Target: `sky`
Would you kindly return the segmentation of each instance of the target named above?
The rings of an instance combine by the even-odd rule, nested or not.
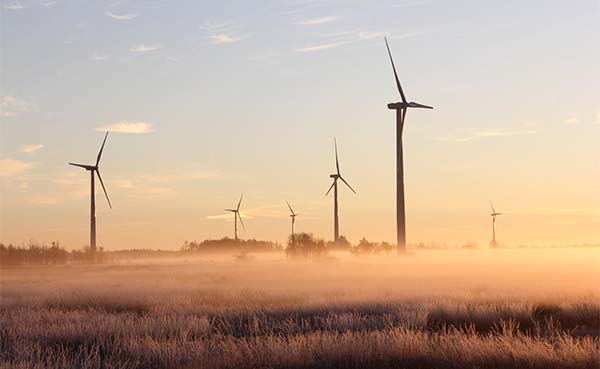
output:
[[[383,38],[387,35],[407,98],[436,108],[408,111],[404,142],[408,242],[487,245],[491,237],[490,199],[498,212],[498,241],[505,244],[556,245],[600,242],[600,2],[596,0],[493,1],[391,0],[166,1],[0,0],[0,243],[57,242],[73,250],[89,243],[89,174],[67,162],[94,163],[105,130],[110,131],[100,169],[114,208],[109,209],[100,187],[96,185],[98,244],[108,249],[139,248],[177,249],[185,241],[233,236],[232,214],[222,211],[235,206],[242,192],[245,226],[240,237],[285,241],[291,228],[286,200],[299,212],[296,229],[330,240],[333,232],[333,198],[324,196],[335,168],[333,141],[337,137],[342,174],[358,193],[340,187],[340,231],[354,243],[364,237],[373,241],[395,241],[395,115],[386,105],[399,100]]]

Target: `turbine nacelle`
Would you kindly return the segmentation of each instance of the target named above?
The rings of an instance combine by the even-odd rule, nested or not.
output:
[[[397,102],[395,103],[390,103],[387,105],[388,109],[393,110],[399,110],[409,108],[416,108],[433,109],[433,107],[414,102]]]

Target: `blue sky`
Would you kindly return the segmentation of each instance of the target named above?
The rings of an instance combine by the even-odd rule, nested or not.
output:
[[[1,140],[2,221],[0,240],[10,242],[61,240],[71,248],[86,244],[88,187],[86,174],[64,164],[69,161],[93,161],[105,128],[111,130],[102,171],[116,209],[98,208],[100,242],[108,247],[176,247],[183,241],[231,234],[232,223],[222,217],[222,208],[232,206],[244,191],[249,227],[242,236],[285,240],[287,229],[286,199],[307,216],[298,220],[298,229],[331,238],[331,198],[324,198],[333,164],[333,136],[339,140],[342,171],[359,193],[341,192],[342,232],[355,242],[361,237],[378,240],[394,240],[394,115],[385,106],[398,98],[382,37],[388,36],[405,91],[409,99],[435,106],[435,111],[409,111],[405,139],[409,241],[488,242],[490,228],[487,205],[490,198],[507,214],[498,226],[504,241],[512,243],[597,242],[600,236],[599,172],[600,104],[600,6],[598,1],[267,1],[2,1]]]

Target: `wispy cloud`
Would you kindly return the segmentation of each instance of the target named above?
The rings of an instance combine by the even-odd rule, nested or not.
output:
[[[60,202],[60,199],[56,197],[50,196],[37,196],[27,199],[27,202],[38,205],[52,205],[56,204]]]
[[[324,16],[326,17],[321,17],[308,19],[298,22],[297,23],[297,24],[306,26],[319,25],[333,22],[338,20],[342,17],[338,16]]]
[[[31,144],[27,145],[22,145],[19,150],[20,152],[29,154],[33,154],[35,153],[44,147],[44,145],[40,144]]]
[[[577,117],[572,116],[565,120],[565,123],[569,125],[574,125],[578,123],[578,121]]]
[[[42,6],[46,7],[50,7],[56,4],[58,2],[54,1],[48,1],[44,2],[41,2]]]
[[[93,54],[90,58],[90,60],[95,62],[104,61],[109,59],[109,56],[104,54],[101,54],[96,51],[95,50]]]
[[[181,168],[159,174],[147,175],[141,175],[140,178],[149,182],[165,184],[170,183],[177,183],[191,181],[209,180],[221,178],[224,176],[219,172],[199,169],[187,168]]]
[[[120,21],[128,21],[136,18],[137,16],[138,18],[138,14],[115,14],[109,11],[108,11],[104,14],[111,18]]]
[[[163,45],[159,44],[151,45],[140,44],[142,45],[133,46],[129,48],[129,51],[133,53],[147,53],[157,51],[163,48]]]
[[[294,51],[298,53],[306,53],[322,51],[332,49],[340,46],[346,43],[342,42],[332,42],[334,43],[329,43],[313,45],[308,45],[301,48],[295,49]]]
[[[491,138],[498,137],[515,136],[532,135],[538,132],[534,130],[528,130],[508,131],[502,130],[496,129],[498,130],[487,130],[475,132],[470,135],[464,137],[454,138],[437,138],[441,141],[462,142],[466,142],[481,139]]]
[[[0,177],[7,177],[17,175],[37,166],[37,164],[33,162],[28,162],[19,160],[9,159],[0,159]]]
[[[230,36],[226,34],[218,34],[216,35],[211,35],[207,36],[207,38],[211,44],[215,45],[226,44],[231,44],[236,43],[242,40],[242,37]]]
[[[225,22],[214,22],[206,21],[201,24],[199,28],[206,33],[205,37],[211,45],[224,45],[237,43],[248,37],[248,35],[241,34],[240,30],[242,28],[241,24],[233,21]]]
[[[600,208],[535,208],[519,211],[515,211],[515,213],[529,214],[544,215],[572,216],[600,216]]]
[[[25,5],[24,7],[20,2],[12,2],[12,3],[4,5],[4,9],[8,10],[17,11],[26,9]]]
[[[123,179],[116,181],[116,187],[127,192],[131,194],[140,195],[148,195],[161,196],[166,195],[170,196],[176,194],[175,190],[171,188],[165,187],[149,186],[145,184],[136,183],[128,179]]]
[[[150,133],[154,131],[154,127],[151,123],[143,122],[117,122],[112,124],[96,127],[95,131],[99,131],[103,132],[106,131],[122,133],[139,134],[145,134]]]
[[[19,99],[13,96],[0,96],[0,116],[7,117],[12,117],[17,115],[21,113],[25,113],[30,112],[33,108],[33,104],[27,102]]]
[[[287,208],[283,208],[280,204],[276,205],[270,205],[251,208],[243,209],[240,210],[240,216],[245,219],[266,218],[282,219],[286,219],[289,217],[289,213],[287,213]],[[233,220],[234,218],[232,212],[226,212],[222,214],[212,215],[207,216],[206,219],[215,220]]]

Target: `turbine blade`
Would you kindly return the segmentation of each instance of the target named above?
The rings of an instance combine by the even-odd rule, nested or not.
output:
[[[236,210],[239,211],[241,204],[243,196],[243,193],[242,193],[237,206]]]
[[[73,166],[80,167],[86,169],[92,168],[90,167],[92,166],[81,164],[73,163],[69,162],[68,164]]]
[[[242,216],[238,211],[238,217],[243,229],[245,230],[245,226],[243,220],[242,221]]]
[[[290,204],[288,204],[290,203],[286,201],[286,203],[292,215],[293,213],[294,215],[294,212]]]
[[[336,165],[337,174],[340,175],[339,160],[338,158],[337,143],[336,139],[334,138],[335,153]]]
[[[109,198],[104,184],[102,178],[98,169],[96,169],[96,172],[100,181],[102,187],[108,203],[110,208],[112,209],[112,205]]]
[[[344,182],[342,183],[346,184],[351,191],[356,194],[356,192],[350,185],[343,177],[340,177],[340,179]]]
[[[490,200],[490,204],[492,211],[492,213],[495,214],[496,212],[493,205],[491,201]]]
[[[386,45],[387,49],[390,59],[392,65],[397,87],[402,99],[402,102],[406,103],[406,98],[402,89],[396,70],[392,56],[387,39],[388,38],[384,38],[385,40]]]
[[[235,214],[236,210],[234,209],[223,209],[226,211],[230,212],[234,212]]]
[[[405,119],[408,109],[404,108],[404,110],[402,112],[402,126],[404,126]]]
[[[409,107],[414,108],[418,108],[433,109],[433,107],[429,106],[414,102],[410,102],[408,105]]]
[[[326,196],[330,193],[330,192],[332,188],[333,188],[335,184],[337,179],[334,179],[333,183],[332,184],[326,193],[325,197]]]
[[[96,166],[97,167],[100,161],[103,151],[107,137],[109,132],[107,131],[104,138],[103,142],[97,157]]]

